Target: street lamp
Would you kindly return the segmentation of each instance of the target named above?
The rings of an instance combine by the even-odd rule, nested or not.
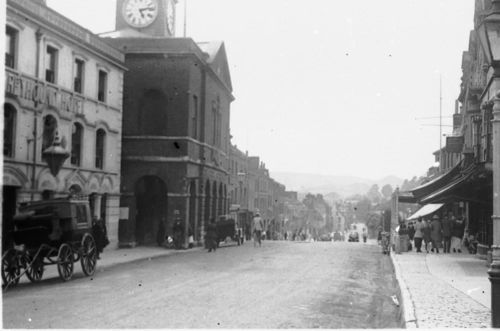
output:
[[[43,151],[42,155],[45,159],[53,176],[56,177],[64,162],[69,157],[70,153],[64,149],[61,145],[61,140],[59,136],[57,130],[55,136],[53,144]]]
[[[493,130],[493,216],[492,214],[493,227],[492,262],[488,271],[489,277],[491,284],[491,303],[492,327],[496,328],[500,328],[500,95],[497,91],[493,98],[493,118],[492,122]],[[500,0],[492,0],[492,9],[484,17],[477,29],[477,31],[486,59],[493,70],[492,81],[500,77]]]

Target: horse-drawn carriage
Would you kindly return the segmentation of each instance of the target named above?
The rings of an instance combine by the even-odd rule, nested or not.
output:
[[[218,241],[217,239],[217,244],[223,241],[227,241],[227,238],[231,238],[234,241],[239,245],[243,244],[244,240],[244,234],[243,227],[238,220],[237,215],[221,215],[216,223],[217,235]]]
[[[98,252],[92,231],[92,222],[88,200],[67,198],[31,202],[20,206],[19,213],[14,216],[14,229],[12,233],[14,245],[3,253],[1,274],[4,288],[18,283],[24,273],[31,282],[41,281],[46,265],[56,265],[60,278],[64,281],[71,279],[74,269],[74,263],[80,261],[82,269],[85,275],[89,276],[93,275],[96,269]]]

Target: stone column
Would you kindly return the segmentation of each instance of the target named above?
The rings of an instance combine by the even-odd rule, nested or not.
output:
[[[499,91],[497,93],[493,101],[493,118],[492,122],[493,132],[493,200],[493,213],[492,217],[493,223],[493,234],[492,257],[492,262],[488,271],[490,282],[491,280],[491,303],[492,327],[496,328],[500,327],[500,97]]]
[[[205,234],[205,222],[209,215],[205,215],[205,211],[206,197],[204,193],[202,193],[198,195],[197,200],[199,207],[198,215],[199,215],[198,231],[198,235],[197,240],[199,244],[204,245]]]
[[[92,197],[94,198],[93,204],[94,202],[94,210],[92,210],[92,216],[96,217],[98,219],[100,218],[101,204],[102,195],[100,194],[96,194]]]
[[[187,248],[188,246],[188,239],[189,237],[188,232],[190,220],[190,194],[186,193],[188,192],[188,188],[186,186],[185,190],[186,194],[185,201],[185,219],[184,230],[185,228],[184,235],[184,248]]]

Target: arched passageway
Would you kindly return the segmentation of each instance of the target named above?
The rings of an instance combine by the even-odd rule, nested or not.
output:
[[[137,209],[135,221],[135,236],[137,244],[144,245],[161,244],[164,239],[166,231],[165,227],[165,223],[167,212],[167,189],[165,183],[159,178],[155,176],[144,176],[138,180],[135,186],[136,209]]]

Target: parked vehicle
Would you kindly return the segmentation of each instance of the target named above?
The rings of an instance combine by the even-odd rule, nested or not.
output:
[[[321,234],[319,240],[322,241],[331,241],[331,238],[329,234]]]
[[[239,245],[243,244],[244,238],[244,234],[243,227],[239,225],[235,217],[231,217],[232,215],[222,215],[216,223],[217,235],[217,244],[219,245],[220,242],[229,240],[228,238],[234,241]]]
[[[351,242],[359,242],[359,233],[356,231],[350,231],[348,238],[348,241]]]
[[[333,241],[343,241],[342,234],[340,232],[336,231],[335,233],[334,231],[333,237]]]
[[[37,282],[41,280],[46,266],[51,265],[56,265],[60,278],[64,281],[70,280],[74,271],[74,263],[80,261],[82,269],[85,275],[90,276],[95,273],[98,253],[92,230],[92,222],[88,200],[84,199],[63,198],[32,202],[20,206],[18,214],[14,216],[14,226],[13,235],[14,245],[5,251],[2,257],[2,265],[1,274],[4,288],[17,284],[22,275],[26,275],[31,282]]]

